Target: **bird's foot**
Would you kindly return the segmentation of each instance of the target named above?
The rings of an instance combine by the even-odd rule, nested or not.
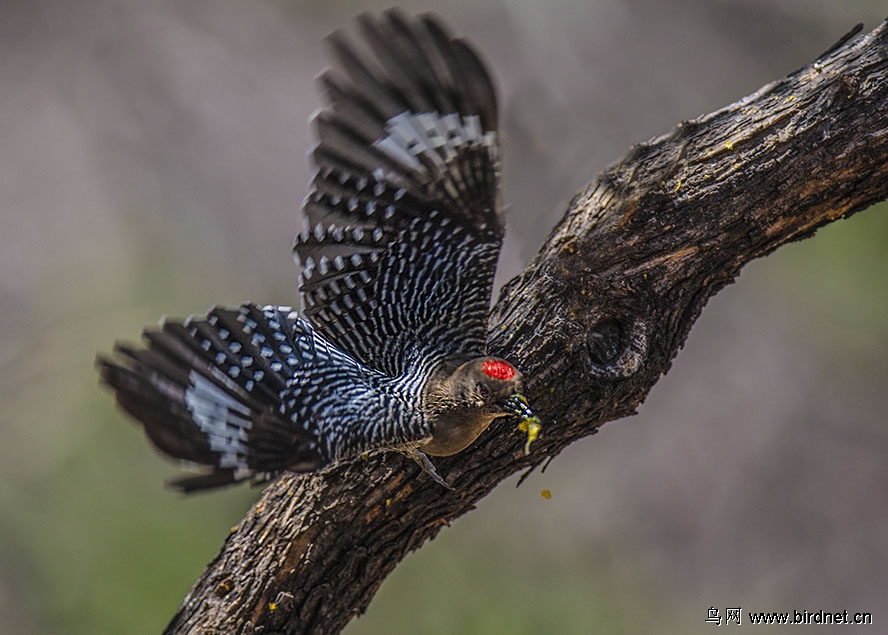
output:
[[[434,466],[426,454],[414,447],[410,448],[405,448],[400,450],[403,454],[416,462],[426,474],[430,476],[434,481],[448,489],[453,490],[454,488],[445,481],[437,472]]]

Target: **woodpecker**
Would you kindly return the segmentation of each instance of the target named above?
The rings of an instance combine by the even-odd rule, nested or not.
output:
[[[307,229],[295,237],[294,254],[301,266],[302,315],[288,307],[247,303],[237,308],[217,307],[202,317],[162,321],[159,328],[144,330],[145,346],[117,343],[114,354],[96,359],[101,378],[114,392],[119,406],[141,423],[150,440],[166,455],[209,468],[171,483],[186,492],[249,480],[260,483],[284,471],[307,472],[375,450],[395,450],[412,458],[436,481],[448,487],[427,457],[452,455],[468,447],[497,417],[515,417],[526,436],[525,453],[542,428],[522,392],[522,374],[508,361],[487,355],[486,342],[492,283],[504,231],[500,194],[500,161],[497,102],[492,81],[477,53],[463,40],[452,37],[437,16],[408,17],[394,10],[357,18],[364,53],[341,31],[328,37],[334,66],[319,77],[326,104],[315,118],[318,141],[311,154],[317,169],[303,206]]]

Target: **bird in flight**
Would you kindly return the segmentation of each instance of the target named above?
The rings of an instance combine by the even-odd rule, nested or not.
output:
[[[497,417],[515,417],[526,436],[525,453],[542,428],[522,392],[522,374],[508,361],[488,355],[486,341],[493,278],[504,232],[500,193],[500,151],[496,94],[488,71],[469,43],[454,37],[434,15],[411,17],[392,10],[358,18],[360,48],[341,31],[328,37],[334,65],[319,78],[326,103],[315,119],[318,142],[312,154],[317,169],[303,206],[307,229],[296,237],[294,251],[303,268],[301,280],[302,315],[289,307],[246,303],[237,308],[218,307],[183,321],[165,319],[158,328],[145,330],[143,346],[118,343],[113,354],[96,360],[102,381],[112,389],[121,408],[140,422],[151,441],[165,454],[206,468],[171,484],[187,492],[248,480],[262,482],[283,471],[307,472],[375,450],[398,450],[416,461],[430,477],[449,488],[428,457],[453,455],[468,447]]]

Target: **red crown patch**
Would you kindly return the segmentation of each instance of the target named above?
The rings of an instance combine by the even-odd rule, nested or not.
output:
[[[511,379],[515,376],[516,372],[513,366],[504,361],[498,360],[488,360],[482,364],[482,371],[489,377],[500,380],[507,380]]]

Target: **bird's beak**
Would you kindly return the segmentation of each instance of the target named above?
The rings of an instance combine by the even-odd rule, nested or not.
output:
[[[502,403],[503,408],[509,413],[519,418],[518,430],[527,433],[527,441],[525,445],[525,454],[529,454],[530,444],[537,439],[542,427],[539,418],[533,412],[529,406],[527,399],[521,394],[517,393],[512,395],[509,399]]]

